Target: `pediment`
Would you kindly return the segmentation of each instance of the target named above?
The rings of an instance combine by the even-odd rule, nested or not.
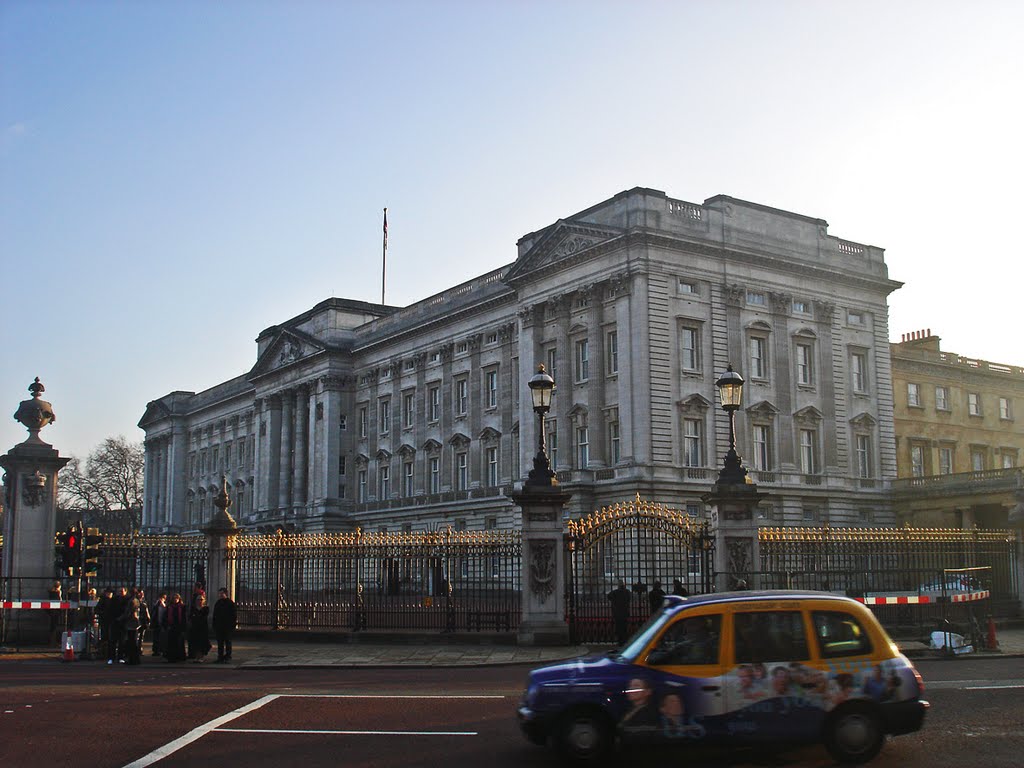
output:
[[[403,444],[398,450],[398,454],[404,458],[409,458],[415,455],[416,449],[412,446],[408,444]]]
[[[850,419],[850,423],[855,427],[866,429],[873,429],[877,424],[876,420],[870,413],[864,412]]]
[[[457,447],[466,447],[471,443],[471,439],[466,435],[461,433],[457,433],[448,440],[450,445]]]
[[[442,444],[438,441],[436,439],[430,438],[423,443],[422,448],[425,451],[429,453],[438,451],[442,448]]]
[[[484,428],[479,435],[478,439],[486,441],[499,439],[501,437],[501,433],[493,427],[487,426],[489,427]]]
[[[171,409],[164,403],[160,400],[156,400],[148,403],[145,411],[137,426],[145,430],[147,426],[168,418],[172,415]]]
[[[766,399],[750,406],[745,411],[750,418],[772,419],[779,414],[779,409]]]
[[[697,393],[696,393],[677,401],[677,406],[680,410],[686,413],[705,413],[713,405],[708,399]]]
[[[577,403],[569,410],[567,415],[572,418],[583,417],[585,418],[588,414],[588,409],[586,405],[579,403]]]
[[[594,248],[618,237],[622,234],[619,230],[607,227],[581,224],[560,219],[524,254],[515,263],[504,278],[506,282],[514,281],[563,261],[570,262],[586,256],[587,252]]]
[[[809,424],[815,424],[820,423],[823,417],[821,411],[813,406],[808,406],[795,412],[793,415],[794,420],[800,423]]]
[[[310,335],[294,329],[281,328],[274,339],[259,358],[250,372],[250,378],[268,373],[286,367],[324,351],[326,347],[319,341]]]
[[[375,457],[378,462],[385,462],[390,460],[392,455],[390,452],[384,449],[379,449],[375,456]]]

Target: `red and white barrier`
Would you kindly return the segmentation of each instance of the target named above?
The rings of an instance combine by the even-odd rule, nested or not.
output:
[[[942,597],[937,595],[925,595],[913,594],[895,595],[891,594],[883,596],[872,596],[854,599],[866,605],[910,605],[936,603],[942,601]],[[991,594],[988,590],[967,593],[959,593],[946,596],[946,600],[956,603],[969,602],[988,599]]]
[[[0,608],[5,609],[40,609],[55,610],[69,609],[73,607],[77,607],[78,603],[72,603],[68,601],[52,601],[45,600],[41,601],[6,601],[0,602]]]

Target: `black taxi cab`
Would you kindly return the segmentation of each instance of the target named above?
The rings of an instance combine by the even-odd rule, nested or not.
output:
[[[616,744],[696,744],[701,742],[730,745],[823,743],[836,761],[848,763],[866,763],[878,754],[886,737],[920,730],[927,709],[921,677],[867,608],[854,600],[824,592],[779,591],[719,593],[686,598],[672,596],[622,648],[605,656],[583,658],[532,670],[517,712],[524,735],[537,744],[551,743],[573,762],[600,761]]]

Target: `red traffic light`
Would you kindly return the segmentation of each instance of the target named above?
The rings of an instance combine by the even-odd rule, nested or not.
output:
[[[74,550],[78,548],[79,542],[78,536],[75,532],[71,532],[67,534],[65,546],[69,549]]]

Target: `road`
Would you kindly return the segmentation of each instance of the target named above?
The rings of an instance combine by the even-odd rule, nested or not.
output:
[[[0,766],[71,766],[110,767],[242,765],[252,768],[299,765],[303,768],[344,765],[371,768],[452,765],[499,767],[559,765],[552,753],[526,743],[517,730],[514,711],[528,668],[515,666],[451,669],[384,669],[247,671],[208,665],[147,664],[134,668],[86,663],[1,661],[0,669]],[[1024,658],[962,659],[920,662],[932,708],[923,732],[891,739],[873,765],[880,768],[1018,766],[1024,761]],[[693,766],[832,766],[823,748],[810,747],[778,753],[705,749],[691,752],[686,762]],[[618,765],[665,766],[667,755],[653,751],[621,756]]]

